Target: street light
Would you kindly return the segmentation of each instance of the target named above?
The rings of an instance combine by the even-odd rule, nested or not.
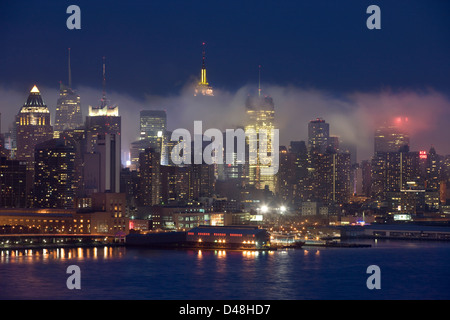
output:
[[[267,213],[268,211],[268,207],[265,205],[263,205],[260,209],[262,213]]]
[[[280,212],[283,213],[287,212],[286,211],[286,207],[285,206],[281,206],[280,208]]]

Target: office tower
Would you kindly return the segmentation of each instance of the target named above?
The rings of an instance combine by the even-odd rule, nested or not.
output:
[[[372,164],[370,160],[364,160],[361,162],[362,188],[362,195],[369,197],[371,196],[372,182],[371,168]]]
[[[320,118],[318,118],[309,122],[308,127],[308,144],[310,151],[318,152],[321,153],[325,153],[329,143],[329,124],[325,122],[326,121]]]
[[[394,121],[388,122],[376,129],[374,140],[374,152],[398,152],[401,147],[405,146],[409,146],[410,142],[408,133],[407,132],[408,118],[396,118]]]
[[[107,192],[116,193],[120,193],[120,172],[121,168],[120,161],[120,139],[114,134],[99,134],[96,140],[93,152],[85,153],[84,156],[83,179],[84,183],[84,192],[88,195],[95,193],[102,193]]]
[[[72,130],[83,126],[83,121],[81,107],[80,97],[72,88],[71,74],[70,59],[70,49],[69,47],[68,70],[68,85],[66,86],[61,81],[60,86],[60,95],[57,101],[55,117],[54,132],[54,137],[59,138],[61,132],[65,130]]]
[[[138,202],[140,206],[150,206],[159,204],[161,201],[160,197],[161,197],[161,167],[160,163],[161,159],[160,153],[156,152],[155,149],[149,148],[140,154],[139,161],[139,171],[140,181],[139,200]]]
[[[135,141],[130,144],[130,170],[138,170],[139,168],[139,162],[140,154],[149,148],[155,148],[155,145],[149,140],[137,140],[139,141]]]
[[[223,134],[223,164],[217,164],[217,170],[216,175],[218,180],[226,180],[235,179],[237,183],[240,180],[239,184],[242,185],[243,181],[241,181],[245,175],[245,167],[246,169],[245,158],[243,161],[238,158],[238,140],[236,136],[233,137],[233,140],[227,139],[225,131]],[[228,151],[227,147],[228,143],[234,147]],[[230,161],[226,159],[232,159],[232,163],[226,163]],[[249,152],[246,150],[246,154]]]
[[[86,118],[85,129],[86,127],[87,148],[87,152],[93,152],[99,134],[102,135],[111,134],[116,136],[116,140],[120,142],[121,132],[121,118],[119,115],[119,107],[108,105],[109,100],[106,97],[105,85],[106,81],[105,64],[103,59],[103,92],[101,101],[99,106],[95,107],[89,106],[89,113]]]
[[[274,103],[272,98],[261,96],[261,90],[259,86],[258,97],[248,96],[246,103],[246,117],[247,115],[245,130],[246,134],[253,131],[256,135],[249,135],[247,140],[248,146],[248,155],[252,154],[257,155],[255,163],[248,162],[248,184],[258,189],[267,189],[272,192],[275,192],[275,174],[263,174],[264,170],[270,169],[270,165],[264,163],[260,156],[260,152],[269,156],[272,155],[272,147],[274,153],[278,153],[278,147],[276,141],[273,141],[274,119]],[[261,147],[261,143],[265,144],[267,149],[263,150]]]
[[[139,140],[149,140],[155,142],[161,137],[166,134],[167,120],[167,116],[165,110],[142,110],[140,113],[140,136]]]
[[[326,205],[344,204],[349,202],[351,193],[350,172],[351,168],[350,159],[350,154],[346,153],[338,153],[329,151],[324,153],[314,153],[310,156],[314,158],[313,177],[313,193],[316,200]]]
[[[86,133],[84,128],[77,128],[79,129],[64,130],[60,135],[60,139],[63,139],[70,145],[75,148],[75,156],[74,163],[75,171],[73,179],[74,179],[75,193],[76,197],[81,197],[85,196],[83,176],[84,162],[85,162],[84,157],[86,149]]]
[[[4,157],[0,157],[0,207],[5,208],[25,208],[27,204],[26,175],[27,171],[27,167],[26,163],[18,160],[11,160]]]
[[[328,139],[327,148],[331,148],[334,152],[336,152],[340,151],[340,144],[339,137],[335,136],[329,136]]]
[[[214,165],[204,164],[193,164],[189,166],[191,170],[190,181],[190,185],[192,188],[192,194],[190,198],[191,199],[199,200],[199,198],[206,197],[213,197],[215,190],[215,174]]]
[[[297,169],[297,154],[289,151],[285,146],[280,146],[279,150],[279,169],[276,175],[276,180],[277,184],[276,193],[277,197],[282,201],[285,206],[289,205],[290,207],[293,203],[294,197],[294,190],[296,190],[296,185],[298,180],[296,179]]]
[[[431,147],[428,154],[426,158],[426,189],[432,191],[438,191],[439,189],[440,177],[440,158],[436,151],[434,147]]]
[[[372,174],[371,178],[372,184],[372,195],[376,198],[380,200],[384,199],[389,192],[398,192],[408,189],[410,185],[414,185],[423,186],[423,178],[421,174],[419,152],[410,152],[408,148],[403,148],[398,152],[377,152],[372,159]]]
[[[17,148],[16,159],[29,162],[29,168],[34,168],[34,156],[35,146],[40,143],[49,140],[53,138],[53,129],[50,122],[50,113],[48,108],[45,104],[39,91],[36,85],[31,90],[26,102],[22,107],[16,117],[16,130]]]
[[[194,96],[214,96],[213,89],[209,84],[207,80],[206,73],[206,59],[205,48],[206,44],[203,42],[202,58],[201,79],[199,83],[197,85],[194,92]]]
[[[34,167],[35,148],[37,144],[53,139],[53,129],[50,122],[50,113],[48,108],[45,104],[38,88],[35,85],[30,92],[26,102],[22,107],[16,116],[15,125],[16,146],[15,155],[15,159],[26,162],[27,166],[26,187],[27,200],[28,202],[27,206],[31,206],[33,201],[32,195],[34,184]]]
[[[34,207],[47,208],[73,208],[74,204],[74,199],[75,183],[74,179],[75,173],[75,148],[68,143],[63,139],[52,139],[37,145],[35,150],[35,162],[34,203]]]
[[[310,161],[308,153],[307,146],[305,141],[291,141],[289,150],[295,157],[294,161],[294,165],[295,169],[294,174],[295,184],[293,190],[293,201],[294,206],[298,208],[302,202],[312,198],[312,182],[311,184],[312,177],[309,173],[310,167]]]
[[[165,110],[144,110],[140,112],[140,133],[139,140],[132,143],[130,150],[131,164],[133,168],[137,168],[139,157],[139,153],[143,152],[147,148],[154,148],[161,156],[161,163],[167,164],[168,162],[167,148],[168,144],[168,140],[166,128],[167,126],[167,118]]]

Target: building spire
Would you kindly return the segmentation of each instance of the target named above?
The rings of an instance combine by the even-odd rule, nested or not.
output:
[[[106,71],[105,60],[105,56],[103,56],[102,61],[103,59],[102,81],[102,106],[104,107],[106,104]]]
[[[72,49],[68,48],[68,87],[71,88],[72,88],[72,84],[71,67],[70,54],[70,50]]]
[[[206,44],[204,41],[202,44],[203,48],[202,49],[202,62],[201,79],[201,84],[205,85],[209,84],[207,83],[206,72],[206,67],[205,63],[206,57],[205,48]]]
[[[261,97],[261,65],[259,65],[258,83],[258,96]]]

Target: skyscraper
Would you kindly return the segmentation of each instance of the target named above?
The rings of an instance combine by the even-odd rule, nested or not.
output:
[[[120,169],[121,171],[120,152],[121,148],[120,141],[120,137],[114,134],[98,134],[93,151],[84,155],[84,166],[83,175],[85,192],[88,194],[109,192],[114,193],[120,193]]]
[[[81,108],[80,97],[72,88],[71,74],[70,59],[70,49],[69,47],[68,70],[68,86],[64,85],[61,81],[60,88],[60,95],[57,103],[55,117],[54,134],[55,138],[59,138],[61,132],[68,129],[72,130],[81,127],[83,124],[82,113]]]
[[[214,96],[213,89],[209,84],[207,80],[206,73],[206,60],[205,47],[206,45],[203,41],[202,59],[201,78],[200,82],[197,85],[194,92],[194,96]]]
[[[408,118],[401,118],[399,117],[392,121],[387,122],[383,125],[377,128],[375,133],[374,142],[374,152],[398,152],[401,147],[405,146],[409,146],[410,143],[409,136],[406,129],[408,124]]]
[[[318,118],[309,122],[308,127],[308,144],[310,151],[315,151],[321,153],[325,153],[327,147],[329,143],[329,124],[325,122],[325,120]]]
[[[74,179],[75,175],[75,148],[69,144],[65,139],[52,139],[36,145],[35,160],[34,203],[34,207],[47,208],[73,208],[76,184]]]
[[[141,206],[150,206],[155,205],[160,203],[161,191],[161,170],[160,161],[161,157],[160,154],[153,149],[149,148],[140,154],[139,163],[140,188],[139,201],[138,201]]]
[[[166,132],[167,122],[167,116],[165,110],[142,110],[140,113],[140,136],[139,140],[149,140],[152,142],[156,142],[160,137],[164,136]]]
[[[257,155],[257,159],[252,164],[249,160],[248,169],[248,184],[258,189],[267,189],[274,193],[276,187],[275,174],[263,174],[263,170],[267,170],[273,164],[265,164],[263,160],[260,156],[260,152],[271,156],[272,152],[279,153],[278,147],[273,140],[274,124],[274,116],[275,112],[273,98],[266,96],[261,96],[261,87],[259,83],[258,92],[258,97],[248,96],[245,107],[247,116],[245,128],[246,134],[254,131],[255,135],[248,135],[247,144],[248,142],[248,153]],[[263,150],[264,145],[266,145],[267,150]],[[261,138],[266,140],[265,142]]]
[[[93,152],[99,135],[112,134],[116,135],[116,139],[120,140],[121,132],[121,118],[119,115],[119,107],[108,105],[108,101],[106,97],[105,85],[106,81],[105,63],[103,60],[103,92],[101,101],[99,106],[95,107],[89,106],[89,113],[86,119],[86,124],[87,152]]]
[[[53,138],[53,129],[50,122],[50,113],[41,96],[39,89],[35,85],[31,90],[26,102],[22,107],[16,117],[16,129],[17,149],[16,158],[20,160],[27,161],[31,167],[34,167],[34,156],[35,146],[38,144]]]
[[[26,174],[27,170],[26,163],[18,160],[10,160],[5,157],[0,157],[0,207],[7,208],[25,208],[27,204]]]

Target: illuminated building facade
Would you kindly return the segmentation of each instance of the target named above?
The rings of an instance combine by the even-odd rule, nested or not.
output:
[[[73,208],[75,191],[75,169],[74,165],[75,161],[75,148],[69,144],[63,139],[52,139],[36,146],[35,159],[34,199],[34,207],[41,208]]]
[[[318,118],[309,122],[308,127],[308,144],[310,151],[315,151],[321,153],[325,153],[329,143],[329,124],[325,122],[326,121],[320,118]]]
[[[83,126],[83,121],[81,108],[80,97],[72,88],[71,68],[70,63],[70,47],[68,50],[68,86],[64,85],[61,81],[60,88],[60,96],[57,102],[55,118],[54,131],[54,137],[59,138],[61,133],[65,130],[71,130],[76,129]]]
[[[81,108],[80,96],[74,92],[71,88],[61,84],[60,87],[60,96],[57,102],[56,109],[54,131],[54,137],[59,138],[61,133],[65,130],[72,130],[83,126],[83,122]]]
[[[253,186],[257,189],[267,189],[274,193],[276,187],[275,174],[271,175],[262,173],[263,168],[269,168],[271,164],[264,164],[260,156],[260,151],[270,156],[271,154],[273,143],[272,139],[273,139],[272,133],[275,128],[274,125],[274,105],[272,97],[261,97],[260,95],[257,97],[248,96],[246,103],[246,110],[247,120],[245,128],[245,132],[255,132],[257,135],[249,135],[247,140],[248,146],[248,153],[257,155],[256,163],[248,163],[248,175],[247,180],[249,185]],[[265,132],[265,135],[267,150],[259,150],[258,147],[260,144],[261,132]],[[278,150],[273,150],[274,152],[278,152]]]
[[[406,128],[408,124],[408,118],[396,118],[395,120],[380,127],[376,129],[374,140],[374,152],[398,152],[400,148],[405,146],[409,146],[410,142],[408,132],[407,134]]]
[[[350,176],[351,166],[350,153],[325,152],[327,153],[316,153],[312,154],[314,166],[313,169],[313,179],[312,181],[314,198],[322,203],[327,205],[340,204],[345,204],[349,202],[351,193],[351,183]]]
[[[166,133],[167,121],[167,116],[165,110],[142,110],[140,113],[140,140],[144,140],[157,141],[160,137]]]
[[[156,152],[155,149],[149,148],[140,154],[139,161],[139,174],[140,178],[139,201],[138,201],[140,206],[150,206],[155,205],[160,203],[161,189],[161,168],[160,162],[161,158],[160,153]]]
[[[207,80],[206,71],[206,65],[205,60],[206,62],[205,47],[206,43],[203,43],[202,59],[201,78],[200,82],[197,85],[194,92],[194,96],[214,96],[213,89],[209,84]]]
[[[113,134],[98,134],[94,147],[93,152],[84,154],[84,165],[83,169],[84,191],[89,195],[98,192],[105,192],[120,193],[120,172],[121,168],[120,155],[120,136]]]
[[[377,152],[372,159],[371,167],[372,171],[371,182],[372,180],[372,186],[371,191],[373,196],[377,199],[384,199],[389,192],[399,192],[403,190],[407,190],[411,184],[418,185],[422,187],[424,182],[421,174],[419,152],[409,152],[406,148],[400,152]]]
[[[34,166],[34,156],[35,146],[38,144],[53,138],[53,128],[50,122],[50,113],[48,108],[45,104],[38,88],[35,85],[30,92],[27,100],[16,117],[16,130],[17,148],[16,159],[28,162],[32,169]]]
[[[4,157],[0,157],[0,207],[5,208],[25,208],[27,203],[26,180],[26,176],[27,168],[26,163],[18,160],[11,160]]]
[[[121,118],[119,114],[118,106],[111,107],[106,105],[95,108],[89,106],[89,114],[86,118],[86,127],[87,149],[88,152],[93,152],[99,135],[114,134],[120,141],[121,125]]]

